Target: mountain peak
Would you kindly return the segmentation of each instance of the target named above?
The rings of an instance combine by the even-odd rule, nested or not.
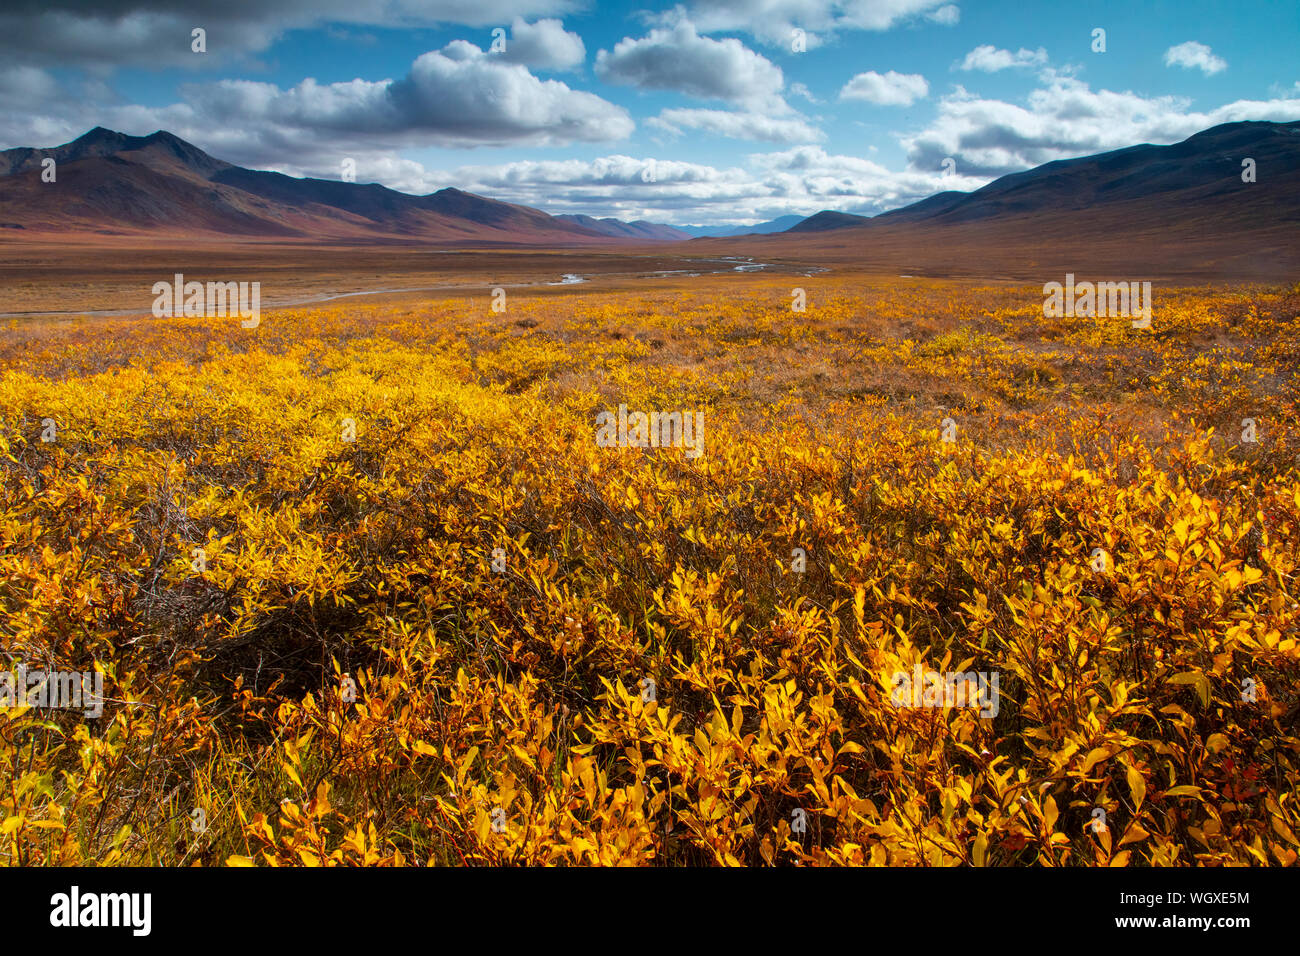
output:
[[[119,148],[132,138],[125,134],[100,126],[96,126],[81,136],[65,145],[69,147],[83,147],[107,146]]]
[[[823,210],[796,224],[786,231],[791,233],[804,232],[818,232],[860,225],[864,224],[870,220],[866,217],[830,210]]]
[[[49,148],[21,147],[0,151],[0,180],[15,187],[0,192],[0,223],[38,220],[47,232],[157,233],[365,238],[378,237],[500,244],[589,244],[601,235],[528,207],[499,201],[449,186],[428,196],[407,195],[376,184],[358,184],[332,179],[301,178],[240,167],[216,158],[165,129],[137,137],[97,125],[72,142]],[[47,158],[57,161],[60,189],[48,190],[38,177],[11,178],[38,170]]]
[[[160,129],[142,138],[146,142],[160,142],[168,144],[180,144],[192,148],[198,148],[172,133],[168,131]]]
[[[180,162],[199,174],[206,176],[230,165],[212,157],[194,145],[164,130],[159,130],[147,136],[134,136],[97,125],[78,138],[61,146],[39,151],[44,155],[52,156],[61,163],[99,157],[117,156],[124,153],[133,153],[151,148]],[[149,160],[139,156],[128,156],[132,160],[149,164]]]
[[[218,170],[228,168],[231,164],[213,157],[194,145],[164,130],[159,130],[145,137],[132,139],[137,140],[139,148],[147,146],[157,146],[179,159],[186,165],[209,175]]]

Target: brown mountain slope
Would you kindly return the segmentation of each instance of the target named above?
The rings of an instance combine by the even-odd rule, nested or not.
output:
[[[276,173],[247,169],[224,162],[164,131],[138,138],[98,128],[71,143],[45,150],[21,148],[0,152],[0,226],[21,230],[25,238],[82,235],[272,238],[310,238],[340,240],[415,238],[432,242],[587,245],[610,242],[611,237],[528,207],[500,202],[450,188],[425,196],[412,196],[377,185],[291,177]],[[48,156],[56,161],[56,182],[42,182],[41,163]]]
[[[945,192],[898,210],[867,219],[826,210],[783,234],[726,241],[696,240],[691,248],[741,250],[760,258],[793,256],[829,264],[847,262],[874,269],[914,275],[992,276],[1058,282],[1065,273],[1106,278],[1226,278],[1275,280],[1300,279],[1300,123],[1243,122],[1214,127],[1171,146],[1145,145],[1054,163],[1003,177],[973,193]],[[1255,182],[1244,182],[1242,160],[1255,160]]]

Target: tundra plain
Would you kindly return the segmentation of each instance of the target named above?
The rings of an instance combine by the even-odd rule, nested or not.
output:
[[[873,274],[806,258],[754,257],[780,270],[693,276],[677,255],[397,249],[140,249],[103,255],[9,246],[0,277],[0,329],[0,619],[6,656],[106,677],[103,716],[19,706],[0,716],[2,859],[15,864],[614,864],[1179,865],[1294,864],[1299,848],[1300,428],[1300,286],[1156,282],[1150,330],[1118,317],[1044,317],[1041,283]],[[262,320],[150,317],[148,285],[179,270],[200,279],[262,279]],[[704,451],[598,445],[596,416],[619,409],[700,414]],[[997,674],[997,708],[981,709],[895,695],[897,674]],[[276,307],[276,301],[419,285],[430,289]],[[547,285],[573,272],[590,276],[582,285]]]

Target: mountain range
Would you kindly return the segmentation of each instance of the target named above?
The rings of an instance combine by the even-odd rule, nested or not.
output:
[[[34,239],[72,236],[203,237],[429,242],[441,244],[587,246],[690,241],[691,253],[739,249],[767,256],[810,252],[827,261],[853,260],[887,269],[953,274],[954,263],[1015,273],[1017,262],[1040,274],[1049,262],[1068,270],[1089,263],[1118,266],[1146,260],[1173,273],[1274,274],[1300,271],[1300,123],[1242,122],[1213,127],[1172,146],[1141,145],[1049,164],[1007,175],[973,192],[946,191],[871,218],[828,209],[809,217],[788,216],[749,227],[684,227],[575,215],[556,215],[450,188],[417,197],[383,187],[248,169],[220,160],[164,130],[140,138],[98,127],[68,144],[46,149],[20,147],[0,152],[0,226]],[[42,181],[46,159],[55,160],[56,183]]]
[[[693,234],[680,228],[668,225],[652,223],[642,220],[627,222],[613,218],[604,218],[598,219],[584,215],[564,214],[555,218],[613,238],[658,241],[678,241],[693,238]]]
[[[805,217],[793,214],[778,217],[772,220],[749,226],[683,226],[677,227],[692,237],[730,237],[757,234],[769,234],[783,232],[803,221]]]
[[[1170,146],[1141,145],[1080,158],[1051,162],[1029,170],[1007,175],[973,192],[944,191],[905,207],[870,218],[827,210],[805,219],[789,231],[808,232],[894,223],[967,223],[993,218],[1007,219],[1050,212],[1059,215],[1073,211],[1095,212],[1132,203],[1213,211],[1225,218],[1297,221],[1300,204],[1300,123],[1243,122],[1217,126]],[[1242,160],[1253,160],[1253,182],[1244,181]]]
[[[164,130],[139,138],[98,127],[70,143],[49,149],[15,148],[0,153],[0,227],[19,228],[35,233],[156,236],[165,235],[327,239],[332,240],[402,239],[461,244],[594,244],[608,241],[609,235],[526,206],[501,202],[449,187],[421,197],[409,195],[378,185],[296,177],[244,168],[215,158]],[[55,183],[42,182],[42,164],[47,157],[55,160]]]
[[[1145,144],[1079,158],[1057,161],[1002,177],[974,192],[946,191],[871,218],[826,209],[778,235],[697,241],[691,245],[701,253],[744,252],[757,257],[794,256],[829,263],[850,263],[863,270],[918,275],[1056,279],[1090,270],[1105,277],[1145,276],[1296,281],[1300,276],[1300,124],[1253,121],[1219,125],[1167,146]]]

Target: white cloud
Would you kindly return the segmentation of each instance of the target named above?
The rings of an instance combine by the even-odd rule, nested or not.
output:
[[[785,151],[751,154],[742,167],[718,168],[701,164],[655,159],[655,183],[645,183],[640,176],[652,157],[609,156],[594,160],[530,161],[491,166],[466,166],[428,176],[426,190],[449,184],[507,201],[539,206],[553,213],[575,213],[672,223],[754,222],[792,213],[808,215],[827,208],[869,215],[910,203],[944,188],[974,189],[984,181],[910,171],[894,172],[876,163],[857,157],[829,154],[820,146],[800,146]]]
[[[1179,66],[1191,69],[1199,69],[1207,75],[1212,75],[1227,69],[1226,61],[1213,54],[1210,47],[1195,41],[1189,41],[1169,48],[1164,55],[1164,65],[1169,66]]]
[[[1300,97],[1262,101],[1240,100],[1201,113],[1189,110],[1190,102],[1177,96],[1145,97],[1132,92],[1095,91],[1082,81],[1048,71],[1047,85],[1031,92],[1025,105],[978,97],[961,88],[939,100],[937,116],[927,129],[901,138],[912,169],[939,169],[944,157],[955,157],[959,169],[971,175],[991,177],[1061,159],[1083,156],[1140,143],[1171,144],[1212,126],[1245,120],[1294,121],[1300,118]]]
[[[647,89],[670,90],[696,97],[767,106],[778,100],[784,81],[781,69],[734,38],[717,40],[699,35],[691,21],[680,20],[670,28],[655,28],[645,37],[638,39],[626,37],[617,43],[612,52],[601,50],[597,55],[594,72],[603,81]]]
[[[181,86],[182,101],[161,107],[120,104],[104,89],[100,95],[81,97],[66,93],[51,102],[25,98],[20,108],[0,108],[0,140],[20,145],[51,145],[69,141],[98,124],[139,136],[164,128],[223,159],[260,168],[323,170],[336,176],[340,158],[382,157],[403,149],[432,146],[463,148],[518,145],[542,146],[615,142],[629,136],[636,127],[626,110],[589,92],[575,90],[560,81],[539,79],[522,65],[507,63],[462,40],[421,56],[401,79],[321,84],[310,77],[289,88],[243,79]],[[30,90],[43,81],[38,70],[0,73],[0,99],[9,90]]]
[[[449,184],[510,201],[534,205],[555,213],[574,212],[681,223],[750,222],[792,213],[809,214],[828,208],[869,215],[897,208],[946,189],[973,190],[1001,175],[1055,160],[1083,156],[1144,142],[1163,144],[1176,143],[1201,130],[1224,123],[1247,120],[1294,121],[1300,119],[1300,86],[1287,97],[1269,101],[1236,101],[1205,112],[1190,112],[1188,101],[1175,97],[1147,98],[1131,92],[1095,91],[1076,78],[1048,73],[1047,85],[1032,92],[1023,104],[980,98],[960,88],[937,101],[938,114],[928,129],[899,138],[908,155],[908,168],[897,172],[863,157],[832,154],[819,145],[801,145],[781,151],[750,154],[742,167],[724,169],[658,159],[656,184],[640,182],[646,159],[607,157],[601,160],[514,163],[499,167],[464,167],[448,173],[426,174],[423,192]],[[955,157],[957,176],[944,176],[943,158]]]
[[[901,74],[891,70],[884,75],[871,71],[859,74],[849,81],[841,90],[839,96],[841,100],[857,99],[880,105],[907,106],[928,95],[928,84],[924,77],[918,74]]]
[[[960,8],[953,4],[948,4],[927,14],[925,19],[947,26],[951,26],[957,24],[960,19]]]
[[[800,116],[776,117],[760,112],[739,112],[699,109],[667,109],[657,117],[647,120],[647,124],[678,134],[684,129],[692,129],[732,138],[780,143],[805,143],[825,139],[824,133],[810,125]]]
[[[577,33],[565,31],[561,21],[554,19],[544,19],[530,25],[521,18],[516,18],[511,26],[509,39],[501,58],[507,62],[516,63],[538,69],[569,70],[581,65],[586,56],[585,45]]]
[[[966,71],[976,70],[984,72],[996,72],[1010,68],[1026,68],[1045,65],[1048,58],[1045,49],[1041,47],[1034,51],[1022,48],[1015,53],[989,45],[981,45],[970,51],[957,68]]]
[[[798,27],[807,31],[809,50],[819,43],[819,33],[829,36],[851,30],[884,31],[924,15],[935,22],[946,24],[954,23],[959,15],[956,6],[946,0],[694,0],[686,10],[701,32],[743,31],[767,44],[789,48],[792,30]],[[680,9],[660,16],[660,21],[669,22],[681,15]],[[951,8],[953,12],[940,12]]]
[[[798,96],[805,99],[812,104],[819,104],[823,101],[818,100],[804,83],[798,82],[790,84],[789,91],[791,96]]]

